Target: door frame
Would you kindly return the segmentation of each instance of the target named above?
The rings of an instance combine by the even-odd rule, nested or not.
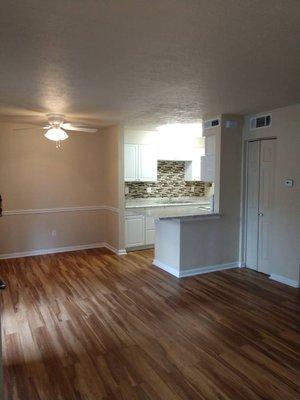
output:
[[[266,137],[245,139],[243,143],[243,156],[242,154],[243,159],[242,164],[243,164],[242,177],[242,194],[241,199],[242,197],[241,218],[241,230],[240,237],[241,241],[240,252],[240,267],[246,267],[246,258],[247,236],[247,211],[248,203],[247,205],[248,195],[248,167],[247,169],[248,163],[248,143],[258,141],[260,142],[266,140],[277,140],[277,136],[268,136]]]

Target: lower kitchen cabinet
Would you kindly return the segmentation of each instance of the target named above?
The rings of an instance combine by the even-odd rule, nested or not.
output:
[[[146,230],[153,230],[155,229],[155,225],[154,218],[149,216],[146,216],[145,219],[145,226]]]
[[[125,217],[125,244],[126,248],[131,247],[143,246],[145,243],[145,219],[144,215],[131,215]]]
[[[145,244],[147,245],[151,245],[155,243],[155,229],[146,229],[145,234]]]
[[[154,218],[148,216],[142,215],[129,215],[125,216],[125,244],[126,248],[143,246],[147,245],[153,245],[155,241],[155,231]]]
[[[154,218],[149,216],[146,216],[145,219],[145,244],[147,245],[151,245],[155,243],[155,225]]]

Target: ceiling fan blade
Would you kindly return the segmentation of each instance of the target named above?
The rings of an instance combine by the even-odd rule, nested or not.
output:
[[[49,129],[53,126],[48,125],[50,126],[46,126],[42,128],[44,130]]]
[[[65,130],[75,131],[82,132],[94,133],[97,132],[98,129],[96,128],[91,128],[83,126],[79,126],[73,125],[69,123],[63,123],[62,125],[61,123],[61,128]]]
[[[16,128],[13,128],[13,131],[21,131],[32,130],[30,131],[34,130],[39,129],[38,127],[34,126],[30,127]]]

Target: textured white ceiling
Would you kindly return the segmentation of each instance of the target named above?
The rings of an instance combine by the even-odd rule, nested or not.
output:
[[[16,120],[16,115],[33,116],[19,120],[30,121],[39,120],[44,113],[53,112],[65,113],[68,117],[90,122],[100,126],[120,121],[130,124],[159,124],[178,121],[195,121],[206,113],[248,113],[300,102],[300,0],[89,0],[2,0],[0,6],[0,118]]]

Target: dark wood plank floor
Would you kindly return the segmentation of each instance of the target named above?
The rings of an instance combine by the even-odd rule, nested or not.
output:
[[[257,399],[295,400],[300,398],[299,352],[300,348],[300,322],[299,291],[268,280],[265,276],[246,269],[229,270],[179,280],[151,266],[152,252],[147,250],[118,257],[101,249],[12,260],[0,261],[0,274],[9,286],[1,295],[2,309],[2,332],[5,392],[5,399],[35,400],[110,399],[146,400]]]

